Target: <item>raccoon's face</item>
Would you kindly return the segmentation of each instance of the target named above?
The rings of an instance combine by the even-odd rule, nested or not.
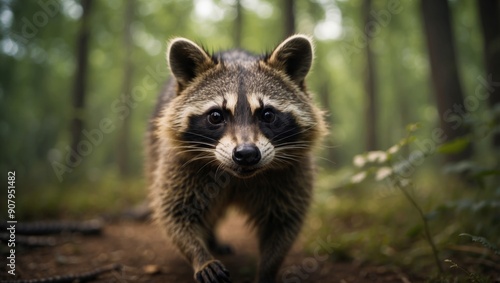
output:
[[[305,92],[304,79],[310,68],[312,60],[312,45],[307,37],[297,35],[286,40],[269,55],[257,57],[241,51],[233,51],[222,53],[217,57],[208,55],[205,51],[189,40],[176,38],[170,45],[168,55],[169,65],[178,85],[178,94],[167,108],[164,115],[177,142],[178,152],[187,156],[192,161],[201,161],[222,168],[240,178],[248,178],[266,169],[283,167],[298,161],[301,156],[308,152],[322,130],[323,122],[320,111],[315,108],[309,95]]]

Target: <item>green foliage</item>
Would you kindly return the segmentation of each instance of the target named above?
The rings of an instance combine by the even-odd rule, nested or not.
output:
[[[146,198],[146,193],[144,181],[138,178],[130,179],[120,179],[114,172],[106,172],[101,180],[93,182],[41,186],[28,192],[24,191],[19,191],[17,197],[18,201],[16,204],[17,217],[25,221],[61,218],[66,219],[81,219],[83,220],[104,215],[116,215],[121,213],[125,208],[129,208],[139,203],[143,202]]]
[[[442,273],[443,271],[436,246],[428,224],[429,215],[425,215],[415,196],[410,193],[416,189],[412,181],[408,179],[401,179],[397,174],[397,170],[392,161],[397,153],[406,146],[408,146],[417,139],[412,134],[419,128],[419,124],[411,124],[407,126],[407,136],[396,144],[384,152],[385,151],[372,151],[365,154],[355,156],[353,163],[362,170],[367,164],[371,166],[367,170],[361,171],[351,178],[351,182],[356,183],[360,179],[356,176],[365,176],[370,172],[374,172],[376,182],[377,181],[381,181],[385,179],[389,179],[392,186],[401,191],[406,198],[416,210],[422,222],[423,229],[417,226],[419,229],[413,229],[412,233],[409,233],[410,236],[416,232],[422,230],[430,247],[431,247],[437,269]]]
[[[477,242],[481,244],[485,247],[489,249],[495,253],[495,254],[500,255],[500,249],[495,246],[496,245],[491,244],[488,240],[483,237],[471,235],[466,233],[462,233],[458,236],[465,236],[470,237],[473,242]]]
[[[471,139],[463,137],[465,138],[458,138],[451,141],[440,146],[437,151],[440,153],[445,154],[449,154],[458,153],[464,151],[470,144],[470,140]]]
[[[457,236],[465,231],[469,231],[496,239],[500,229],[498,218],[499,192],[497,186],[498,170],[492,165],[470,160],[444,166],[441,172],[446,175],[436,175],[436,170],[432,173],[421,174],[426,168],[425,161],[430,161],[435,153],[441,154],[434,145],[435,151],[423,151],[418,145],[423,138],[417,136],[421,124],[412,124],[406,127],[406,137],[384,151],[372,151],[354,156],[351,171],[345,169],[340,179],[327,178],[326,182],[320,184],[321,192],[318,201],[324,203],[314,215],[321,219],[331,214],[330,218],[335,229],[320,230],[320,235],[329,233],[339,235],[337,245],[342,247],[343,258],[370,259],[370,261],[406,263],[408,267],[419,272],[423,269],[428,270],[432,259],[437,270],[441,269],[442,257],[452,257],[456,252],[449,249],[450,245],[458,245]],[[481,274],[482,269],[488,274],[488,268],[475,265],[476,272],[465,275],[473,282],[489,282],[487,276]],[[456,282],[461,277],[446,270],[442,269],[445,273],[431,278],[429,282]],[[352,223],[353,216],[360,225],[352,227],[342,222]],[[412,159],[416,152],[422,153],[419,163]],[[341,186],[331,188],[333,182],[342,182]],[[405,203],[410,203],[411,207],[405,207]],[[485,243],[484,238],[475,238],[481,240]],[[329,196],[323,192],[330,192]]]
[[[455,268],[460,270],[464,273],[466,274],[468,280],[467,281],[474,283],[488,283],[492,281],[488,279],[489,278],[474,273],[467,270],[461,266],[451,260],[448,259],[444,261],[451,264],[449,268]],[[450,282],[450,280],[448,280],[438,279],[431,282]]]

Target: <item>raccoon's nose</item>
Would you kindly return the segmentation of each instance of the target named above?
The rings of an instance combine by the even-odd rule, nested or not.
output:
[[[258,147],[252,144],[243,144],[234,148],[232,157],[233,161],[239,165],[248,166],[254,165],[258,163],[261,159],[261,155],[260,151]]]

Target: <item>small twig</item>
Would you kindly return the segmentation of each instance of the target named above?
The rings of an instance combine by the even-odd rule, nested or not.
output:
[[[103,267],[95,269],[91,271],[79,274],[74,274],[58,276],[46,278],[32,279],[26,279],[6,281],[0,281],[3,283],[64,283],[81,282],[85,282],[97,279],[97,277],[105,273],[115,271],[119,271],[122,269],[122,265],[118,264],[114,264],[112,265]]]
[[[444,260],[444,261],[451,264],[450,267],[451,268],[456,268],[464,272],[471,281],[471,282],[476,283],[480,283],[481,281],[477,276],[477,275],[471,272],[470,272],[456,263],[449,259]]]
[[[416,210],[417,210],[420,217],[424,225],[424,230],[428,244],[430,245],[432,250],[436,265],[437,266],[440,273],[443,273],[444,271],[438,256],[438,251],[434,242],[431,235],[430,230],[427,219],[426,220],[425,215],[422,210],[418,204],[408,192],[400,183],[401,182],[397,182],[396,186],[402,191],[404,195]]]

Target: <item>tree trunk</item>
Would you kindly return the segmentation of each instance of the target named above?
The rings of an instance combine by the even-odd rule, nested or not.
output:
[[[500,2],[497,0],[477,0],[478,8],[480,16],[484,41],[484,56],[487,76],[485,80],[489,82],[489,88],[490,92],[489,99],[490,106],[493,107],[500,104],[500,89],[498,86],[498,82],[500,82],[500,8]],[[495,148],[500,149],[500,132],[493,135],[493,144]]]
[[[236,17],[234,27],[234,33],[235,47],[240,48],[241,48],[242,44],[242,38],[243,18],[242,11],[241,0],[236,0]]]
[[[432,83],[437,102],[437,106],[440,118],[440,124],[446,138],[447,142],[463,136],[468,132],[464,124],[464,117],[467,112],[463,104],[463,96],[457,69],[455,50],[451,25],[450,14],[447,0],[421,0],[421,10],[430,62]],[[447,155],[447,161],[454,162],[468,158],[472,152],[472,147],[468,146],[464,151],[458,153]]]
[[[131,97],[131,86],[133,65],[132,62],[132,42],[131,25],[134,15],[134,0],[127,0],[124,17],[124,45],[125,55],[124,53],[125,60],[122,87],[122,94],[126,105],[130,105]],[[119,172],[122,177],[126,177],[129,172],[129,146],[130,120],[132,112],[132,107],[129,107],[128,115],[124,115],[122,127],[117,140],[117,160]]]
[[[372,43],[371,36],[367,34],[366,39],[367,42],[365,52],[366,50],[366,58],[365,81],[366,104],[365,105],[366,143],[366,150],[371,151],[377,149],[377,122],[376,99],[377,94],[376,91],[376,79],[374,58],[371,47]],[[372,1],[370,0],[364,0],[363,5],[363,12],[364,26],[368,27],[370,22],[374,21],[371,11]]]
[[[397,140],[406,135],[406,127],[411,121],[411,107],[407,97],[401,94],[408,93],[408,83],[405,79],[407,76],[405,69],[398,64],[390,64],[388,67],[390,68],[391,84],[393,90],[396,110],[393,114],[398,115],[391,118],[398,117],[399,123],[395,123],[397,129],[389,129],[391,128],[384,129],[384,135],[390,137],[390,140],[385,140],[383,144],[387,144],[392,145]],[[400,40],[400,33],[398,33],[392,38],[396,39],[388,43],[388,52],[396,58],[402,58],[402,48],[403,44],[398,44],[395,42]],[[409,147],[402,147],[402,154],[407,156],[411,153]]]
[[[82,139],[82,132],[84,128],[84,113],[85,107],[86,83],[88,64],[90,25],[91,5],[93,0],[82,0],[81,5],[82,3],[83,12],[81,20],[81,24],[76,43],[77,52],[75,78],[73,88],[73,105],[74,115],[71,126],[71,149],[80,156],[82,156],[82,152],[80,152],[79,146]],[[71,162],[77,162],[78,157],[71,154]]]
[[[284,0],[284,29],[285,37],[287,37],[292,35],[296,33],[295,28],[295,1],[293,0]]]

